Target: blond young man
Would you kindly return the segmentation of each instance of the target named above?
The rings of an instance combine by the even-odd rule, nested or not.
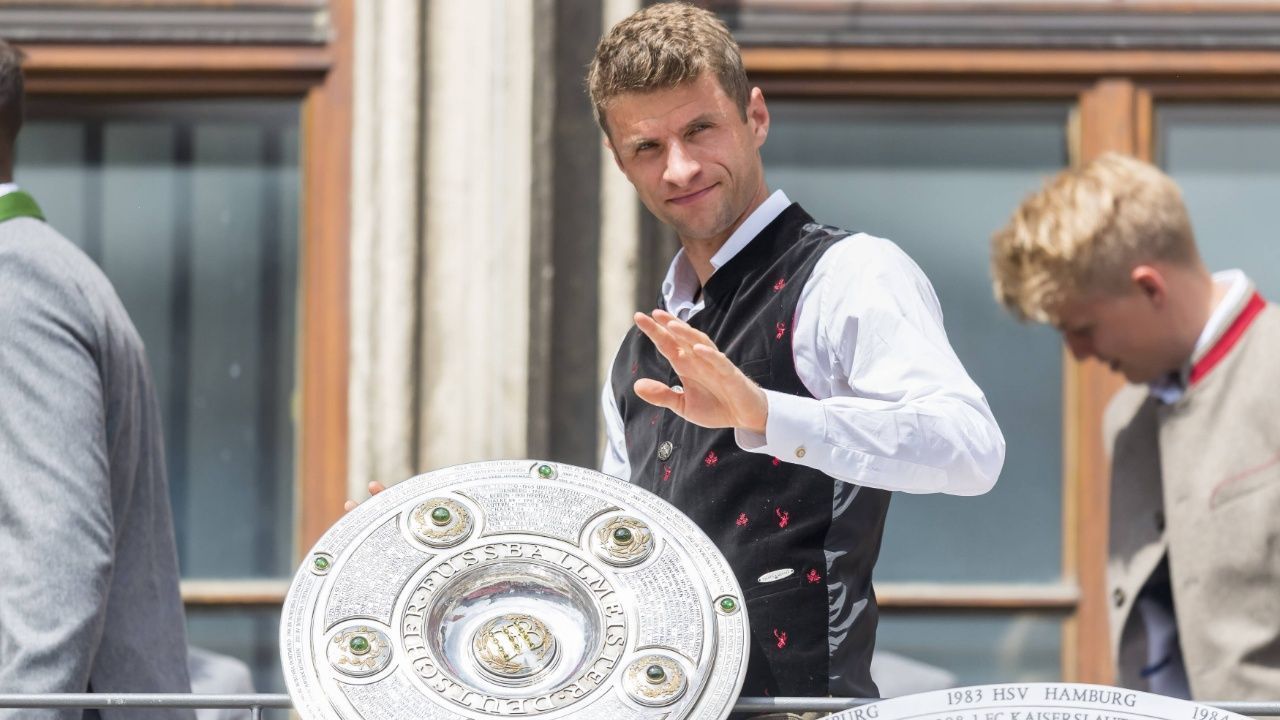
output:
[[[647,7],[616,25],[600,41],[587,82],[607,147],[647,208],[677,234],[682,248],[673,260],[654,312],[635,315],[636,326],[623,340],[602,395],[608,440],[602,469],[664,497],[696,521],[726,555],[744,590],[753,637],[744,695],[877,696],[869,671],[878,614],[871,580],[891,491],[979,494],[993,486],[1004,459],[1004,441],[981,392],[968,377],[947,341],[936,296],[921,270],[888,240],[823,226],[765,182],[760,152],[771,121],[761,90],[749,85],[736,42],[714,14],[682,3]]]
[[[1280,384],[1280,309],[1265,302],[1240,270],[1211,274],[1201,260],[1178,186],[1158,169],[1128,157],[1108,153],[1082,168],[1063,172],[1023,203],[991,242],[995,296],[1018,317],[1055,325],[1076,358],[1098,358],[1132,383],[1118,393],[1107,409],[1104,432],[1112,460],[1110,547],[1111,634],[1121,685],[1200,700],[1274,700],[1280,685],[1280,509],[1280,427],[1276,389]]]

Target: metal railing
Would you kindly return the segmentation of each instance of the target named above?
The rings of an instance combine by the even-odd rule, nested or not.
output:
[[[0,709],[101,709],[124,708],[151,709],[174,708],[197,709],[241,709],[250,711],[253,720],[260,720],[264,709],[292,709],[292,703],[288,694],[198,694],[176,693],[54,693],[50,694],[0,694]]]
[[[135,708],[242,709],[251,711],[253,720],[260,720],[265,709],[291,709],[293,704],[287,694],[226,694],[65,693],[61,694],[0,694],[0,709],[92,709]],[[741,697],[734,707],[734,712],[837,712],[876,701],[862,698],[764,697]],[[1228,701],[1197,702],[1245,716],[1280,716],[1280,701],[1250,702]]]

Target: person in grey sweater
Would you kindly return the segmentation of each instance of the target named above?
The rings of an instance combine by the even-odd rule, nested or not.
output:
[[[45,222],[35,200],[12,184],[14,142],[22,122],[22,53],[0,40],[0,693],[105,692],[190,692],[186,638],[173,524],[169,505],[159,408],[141,339],[109,281],[85,254]],[[48,720],[99,716],[92,710],[0,710],[0,717]],[[193,719],[191,710],[147,711],[148,718]],[[136,710],[102,710],[101,718],[126,718]]]

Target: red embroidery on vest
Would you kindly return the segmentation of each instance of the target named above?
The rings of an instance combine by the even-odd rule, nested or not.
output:
[[[776,457],[773,457],[771,462],[774,467],[775,467],[779,466],[781,462],[780,458],[775,456]]]
[[[776,644],[778,649],[783,649],[787,646],[788,638],[786,631],[780,631],[777,629],[773,629],[773,634],[777,642]]]
[[[784,336],[786,329],[785,323],[779,322],[776,325],[776,330],[775,339],[780,340]]]
[[[773,291],[778,292],[785,288],[786,284],[785,278],[779,278],[773,286]]]
[[[704,464],[708,467],[714,467],[718,462],[718,457],[714,451],[709,451],[707,455],[704,460]]]
[[[664,468],[662,480],[665,481],[669,481],[672,473],[672,471],[669,465],[663,465]]]
[[[821,576],[816,569],[811,569],[806,576],[807,579],[810,584],[815,584],[821,581]]]
[[[748,524],[748,518],[745,513],[741,513],[738,517],[736,521],[736,525],[740,527],[744,526]]]
[[[786,528],[789,523],[789,512],[779,509],[775,509],[775,513],[778,518],[778,524],[780,528]]]
[[[650,426],[654,426],[659,418],[661,412],[654,412],[651,417]]]
[[[630,371],[632,375],[636,375],[638,372],[638,361],[633,363],[631,367]]]

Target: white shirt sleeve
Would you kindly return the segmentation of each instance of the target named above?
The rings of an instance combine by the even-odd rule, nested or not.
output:
[[[617,405],[612,385],[611,371],[603,383],[602,398],[603,418],[606,438],[601,463],[601,472],[625,480],[629,481],[631,472],[627,453],[624,424]],[[607,367],[612,368],[617,355]]]
[[[836,244],[820,259],[802,291],[794,322],[792,343],[797,374],[813,398],[766,391],[769,406],[765,435],[737,431],[739,447],[817,469],[835,478],[865,486],[914,493],[982,494],[993,487],[1003,463],[1006,444],[982,392],[967,374],[947,340],[937,296],[921,269],[892,242],[860,233]]]

